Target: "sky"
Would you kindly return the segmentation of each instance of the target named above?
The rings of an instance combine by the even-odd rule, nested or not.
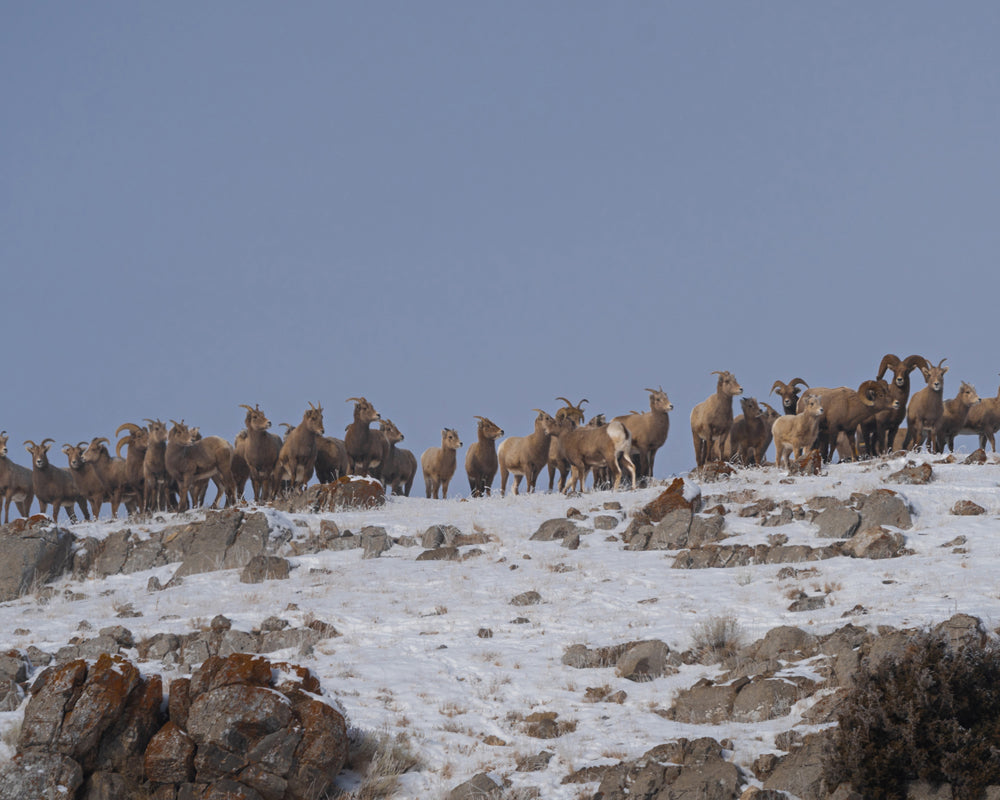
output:
[[[414,453],[438,444],[443,426],[475,440],[475,415],[489,416],[511,435],[529,434],[537,407],[554,412],[562,395],[609,416],[649,407],[645,389],[663,385],[674,404],[670,437],[657,460],[658,477],[693,467],[689,410],[715,390],[714,370],[732,370],[748,395],[765,399],[775,379],[853,386],[873,376],[884,353],[947,359],[946,396],[964,379],[992,397],[1000,370],[994,330],[1000,244],[1000,5],[891,2],[877,4],[581,2],[265,3],[10,3],[0,33],[0,238],[6,390],[0,412],[15,461],[23,439],[80,442],[146,418],[179,419],[230,439],[243,427],[242,403],[259,404],[274,422],[297,423],[310,402],[324,405],[327,435],[340,435],[351,418],[350,397],[365,396],[400,428]]]

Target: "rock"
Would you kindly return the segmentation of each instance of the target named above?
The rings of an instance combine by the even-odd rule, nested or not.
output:
[[[670,649],[663,641],[653,640],[636,644],[624,652],[617,662],[616,671],[622,677],[637,682],[649,681],[667,674],[670,665]]]
[[[384,528],[377,526],[367,526],[360,531],[361,545],[363,549],[363,559],[378,558],[384,552],[391,548],[393,543]]]
[[[812,449],[797,459],[793,460],[789,462],[789,475],[800,475],[804,476],[819,475],[822,469],[822,460],[820,452],[816,449]]]
[[[530,538],[533,541],[549,541],[560,540],[564,538],[568,535],[579,533],[579,528],[576,523],[569,519],[561,518],[546,520]]]
[[[307,507],[314,511],[333,511],[347,509],[371,509],[385,504],[385,494],[381,483],[374,479],[355,476],[344,476],[332,483],[309,487],[304,494],[312,498],[306,498]]]
[[[886,482],[899,484],[924,485],[930,482],[933,478],[933,471],[931,465],[926,463],[919,464],[921,465],[910,464],[898,471],[889,475],[885,480]]]
[[[692,741],[682,739],[676,742],[657,746],[634,761],[624,763],[617,768],[606,770],[595,795],[603,800],[632,800],[636,798],[698,798],[702,800],[738,800],[744,781],[737,766],[723,758],[723,747],[716,741],[707,737]]]
[[[516,761],[516,771],[521,772],[531,772],[542,771],[546,769],[554,753],[546,750],[542,750],[538,754],[521,758]]]
[[[890,532],[883,528],[877,527],[867,529],[853,537],[842,545],[843,553],[852,557],[876,559],[894,558],[904,554],[905,539],[902,534],[895,532]]]
[[[72,567],[75,538],[70,532],[53,526],[44,528],[27,524],[20,533],[13,533],[14,526],[10,525],[0,537],[0,603],[15,599],[65,573]]]
[[[737,722],[752,723],[761,722],[788,715],[792,707],[805,693],[799,686],[787,680],[768,678],[753,681],[744,687],[735,698],[732,708],[732,719]]]
[[[74,797],[77,790],[83,783],[84,778],[81,766],[74,760],[62,753],[34,750],[24,753],[19,753],[9,762],[0,767],[0,800],[63,800]]]
[[[902,529],[908,529],[912,527],[912,521],[908,506],[904,500],[897,492],[887,489],[878,489],[866,495],[857,494],[852,497],[861,516],[859,530],[863,531],[869,528],[888,525]]]
[[[415,560],[420,561],[457,561],[460,555],[459,548],[452,546],[443,546],[423,551],[417,556]]]
[[[486,773],[481,773],[451,790],[447,796],[447,800],[499,800],[504,788]]]
[[[753,647],[753,659],[760,661],[780,658],[791,661],[799,660],[815,655],[818,650],[818,641],[816,636],[794,626],[779,626],[768,631],[763,638]]]
[[[734,702],[739,693],[750,681],[745,677],[729,683],[718,685],[708,679],[702,679],[688,689],[681,689],[676,695],[673,703],[666,713],[668,718],[682,723],[697,724],[718,724],[730,719]]]
[[[669,512],[683,507],[692,513],[700,512],[702,505],[701,492],[699,487],[694,484],[688,484],[681,478],[675,478],[665,491],[635,514],[634,518],[646,523],[656,523],[663,519]]]
[[[785,791],[804,800],[825,800],[828,790],[823,777],[823,767],[825,759],[826,739],[825,734],[807,734],[803,740],[803,745],[785,756],[778,759],[775,767],[763,783],[765,789]]]
[[[619,523],[619,518],[611,515],[599,515],[594,517],[593,522],[595,530],[609,531],[615,529]]]
[[[959,613],[933,627],[933,631],[946,637],[952,647],[958,648],[972,644],[982,646],[986,641],[986,636],[983,624],[979,618],[966,614]]]
[[[421,546],[426,549],[431,549],[443,546],[451,546],[455,545],[456,539],[461,536],[461,531],[456,526],[437,524],[431,526],[426,529],[421,538]]]
[[[825,508],[815,517],[814,521],[818,528],[817,536],[821,538],[848,539],[855,534],[861,521],[861,516],[857,511],[842,505],[830,505]]]
[[[151,739],[144,755],[144,771],[147,779],[155,783],[182,783],[192,781],[195,775],[194,761],[195,743],[182,727],[170,719]]]
[[[510,600],[510,605],[521,606],[534,605],[541,602],[541,595],[536,591],[532,590],[518,595]]]
[[[966,516],[972,516],[981,515],[986,513],[986,509],[972,501],[968,500],[958,500],[951,509],[951,515]]]
[[[240,577],[240,583],[255,584],[262,583],[266,580],[288,580],[291,566],[287,559],[278,556],[262,555],[256,555],[251,558],[242,571]]]
[[[987,461],[987,456],[985,451],[983,448],[979,448],[971,453],[962,463],[966,465],[984,465]]]

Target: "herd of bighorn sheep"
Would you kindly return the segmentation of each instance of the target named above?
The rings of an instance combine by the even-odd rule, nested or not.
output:
[[[10,523],[10,505],[28,517],[33,500],[56,520],[61,508],[75,521],[75,507],[89,520],[107,502],[115,518],[123,504],[130,515],[203,506],[210,481],[218,490],[211,507],[239,503],[249,480],[256,504],[304,489],[314,476],[323,484],[349,474],[375,478],[394,494],[409,496],[419,462],[412,452],[397,446],[405,436],[364,397],[352,397],[353,417],[342,439],[325,436],[322,406],[310,404],[298,426],[287,425],[283,437],[269,431],[272,423],[258,405],[245,405],[245,426],[232,443],[218,436],[208,436],[182,422],[145,419],[145,427],[127,421],[117,428],[114,457],[107,437],[62,446],[68,462],[65,468],[52,465],[47,454],[54,439],[23,442],[32,459],[30,469],[9,459],[7,431],[0,432],[0,487],[4,524]],[[974,387],[963,382],[954,398],[944,398],[945,358],[935,366],[919,354],[902,359],[887,353],[873,378],[856,388],[809,386],[803,378],[774,382],[770,393],[780,396],[780,413],[767,403],[746,396],[733,373],[719,370],[715,392],[693,408],[690,417],[696,467],[717,460],[744,466],[762,466],[772,439],[779,468],[815,448],[823,459],[853,460],[924,447],[938,454],[960,434],[978,435],[980,447],[996,450],[995,435],[1000,428],[1000,389],[994,398],[979,398]],[[564,405],[552,415],[538,408],[531,432],[502,439],[505,431],[485,416],[478,416],[476,440],[466,449],[465,466],[472,497],[488,496],[499,471],[501,493],[506,493],[509,478],[517,495],[523,478],[528,492],[534,491],[542,470],[548,470],[549,489],[563,492],[582,491],[589,473],[593,486],[637,486],[652,479],[656,453],[667,442],[673,406],[662,386],[649,392],[649,411],[624,414],[607,421],[602,413],[585,422],[584,403],[557,397]],[[440,447],[427,448],[419,458],[427,498],[446,498],[463,442],[455,429],[444,428]],[[910,374],[918,368],[927,385],[911,395]],[[742,413],[734,418],[733,402],[739,396]]]

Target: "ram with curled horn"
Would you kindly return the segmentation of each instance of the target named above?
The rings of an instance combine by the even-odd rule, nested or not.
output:
[[[777,392],[782,401],[782,410],[784,415],[793,415],[797,413],[797,405],[800,391],[799,386],[808,387],[807,382],[799,376],[786,383],[776,379],[769,393],[773,393]]]
[[[882,380],[890,370],[892,374],[888,381],[889,391],[894,400],[898,402],[898,407],[881,411],[861,425],[860,430],[868,455],[877,456],[883,455],[891,451],[900,428],[906,417],[906,411],[911,389],[910,374],[914,369],[930,367],[926,359],[919,355],[911,355],[902,361],[892,353],[883,356],[875,380]]]
[[[866,380],[860,384],[857,390],[846,387],[829,388],[825,387],[812,387],[803,392],[798,403],[799,412],[805,410],[804,399],[811,396],[820,396],[823,413],[820,417],[817,440],[814,446],[819,449],[824,461],[830,461],[841,434],[845,437],[850,449],[841,455],[856,460],[859,456],[856,432],[860,426],[879,412],[898,407],[898,401],[892,397],[888,384],[883,380]]]

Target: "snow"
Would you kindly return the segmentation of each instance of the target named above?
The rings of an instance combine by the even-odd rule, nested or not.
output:
[[[333,624],[342,636],[321,641],[309,656],[282,650],[267,657],[309,667],[358,729],[408,736],[424,767],[403,777],[398,798],[435,798],[478,772],[491,772],[555,800],[580,797],[581,785],[559,783],[571,770],[637,757],[656,744],[684,737],[710,736],[733,741],[732,760],[747,769],[761,753],[775,752],[774,735],[790,729],[811,730],[800,717],[821,695],[797,703],[789,716],[763,723],[699,725],[670,721],[656,712],[669,708],[676,692],[720,673],[718,666],[684,665],[675,675],[637,684],[617,676],[613,668],[579,670],[561,664],[564,651],[574,643],[597,647],[641,639],[661,639],[677,652],[690,648],[700,625],[714,618],[735,617],[748,644],[778,625],[791,625],[824,635],[850,622],[874,630],[880,626],[929,627],[959,612],[978,616],[990,631],[1000,625],[1000,590],[996,578],[1000,557],[1000,464],[995,456],[984,466],[938,463],[940,456],[917,455],[932,464],[937,479],[926,487],[885,484],[884,477],[906,465],[903,459],[828,466],[822,475],[779,482],[786,476],[771,468],[740,471],[729,480],[699,486],[707,508],[738,492],[798,503],[826,494],[841,497],[885,487],[898,491],[914,509],[913,528],[902,532],[914,555],[879,561],[843,557],[794,565],[799,577],[778,578],[782,565],[754,565],[732,569],[672,570],[673,553],[626,551],[619,537],[630,513],[658,495],[669,481],[638,491],[588,493],[570,498],[549,494],[445,500],[394,497],[378,510],[310,515],[266,511],[272,524],[303,538],[318,531],[321,518],[332,518],[343,532],[379,524],[392,536],[419,537],[431,524],[447,524],[488,537],[479,554],[457,562],[415,561],[422,548],[395,546],[376,559],[363,560],[361,550],[327,551],[295,557],[290,580],[241,585],[238,569],[190,576],[179,587],[148,593],[147,582],[155,574],[164,584],[178,565],[96,581],[59,580],[48,603],[31,596],[0,604],[3,649],[36,647],[53,653],[76,635],[91,636],[106,625],[125,624],[138,639],[162,632],[184,633],[204,628],[217,613],[226,615],[237,629],[250,630],[274,614],[300,626],[315,618]],[[585,534],[577,551],[529,539],[543,521],[564,515],[572,505],[590,516],[619,513],[619,528]],[[798,521],[773,529],[730,512],[727,516],[728,543],[756,544],[779,532],[792,544],[825,545],[810,522]],[[569,730],[555,739],[537,740],[524,733],[523,719],[535,712],[555,712]],[[793,591],[827,595],[826,607],[798,613],[787,610]],[[543,772],[515,772],[515,761],[545,749],[555,754]],[[587,687],[604,687],[628,693],[623,704],[585,701]],[[127,524],[105,520],[75,526],[79,536],[105,536]],[[200,516],[190,512],[126,525],[137,533]],[[813,660],[786,665],[780,677],[820,679]],[[988,511],[981,517],[952,517],[950,508],[961,499],[975,500]],[[0,713],[0,739],[9,739],[24,712]],[[510,598],[533,589],[542,596],[538,605],[511,606]],[[144,661],[139,668],[172,679],[181,673]],[[122,620],[115,613],[126,601],[143,616]],[[0,761],[13,755],[10,745],[0,742]],[[612,500],[622,504],[622,513],[604,509]],[[967,538],[962,547],[948,546],[959,535]],[[80,633],[82,619],[94,630]],[[868,613],[851,613],[860,604]]]

